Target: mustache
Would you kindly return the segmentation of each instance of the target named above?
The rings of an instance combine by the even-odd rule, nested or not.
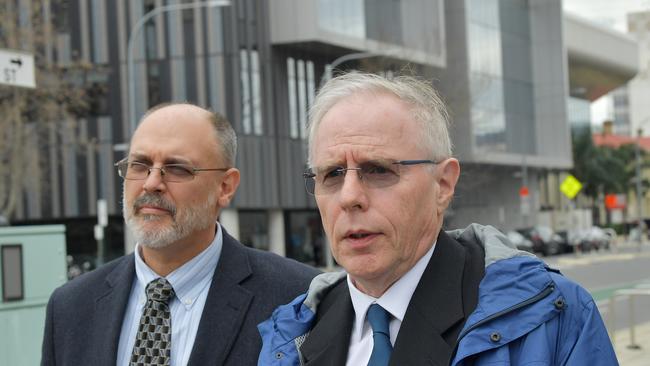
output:
[[[145,206],[155,206],[166,210],[170,212],[172,217],[175,217],[176,213],[176,209],[175,205],[170,202],[166,201],[162,196],[155,194],[148,193],[139,197],[134,201],[133,206],[136,211]]]

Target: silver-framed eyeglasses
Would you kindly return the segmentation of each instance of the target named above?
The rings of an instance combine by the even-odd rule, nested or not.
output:
[[[166,164],[160,167],[154,167],[149,164],[135,161],[129,161],[124,159],[114,164],[117,168],[119,176],[128,180],[145,180],[150,175],[152,170],[156,169],[160,170],[162,180],[166,182],[185,182],[193,180],[197,173],[203,171],[226,171],[231,168],[199,168],[184,164]]]
[[[425,164],[436,164],[440,163],[432,160],[402,160],[400,161],[370,161],[364,162],[355,167],[346,168],[338,166],[322,169],[316,169],[316,173],[310,170],[306,171],[303,175],[307,192],[313,195],[326,195],[334,193],[340,190],[343,185],[346,173],[351,170],[356,171],[361,182],[368,188],[383,188],[391,186],[399,182],[400,178],[400,171],[402,167]]]

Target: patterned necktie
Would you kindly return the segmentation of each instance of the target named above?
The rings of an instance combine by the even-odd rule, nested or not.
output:
[[[171,317],[168,302],[174,295],[174,290],[168,281],[163,278],[157,278],[149,283],[146,288],[147,301],[142,314],[130,362],[130,366],[170,365],[171,343]]]
[[[367,318],[373,330],[373,340],[374,342],[368,366],[384,366],[388,365],[392,351],[392,346],[390,340],[389,326],[390,314],[378,304],[373,304],[368,308]]]

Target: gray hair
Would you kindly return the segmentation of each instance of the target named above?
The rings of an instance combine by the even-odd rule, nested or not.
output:
[[[384,92],[389,93],[411,106],[414,119],[421,123],[423,131],[423,147],[431,151],[431,158],[436,161],[451,157],[452,153],[452,145],[448,130],[449,124],[449,116],[445,104],[430,83],[410,76],[397,76],[391,79],[378,75],[354,71],[336,77],[328,81],[318,93],[309,111],[308,135],[309,153],[308,164],[312,166],[312,150],[314,139],[320,123],[325,114],[340,101],[356,94],[372,92]]]
[[[213,111],[188,102],[171,102],[159,104],[153,107],[147,111],[140,121],[141,122],[156,111],[169,106],[182,105],[198,108],[206,114],[206,118],[214,128],[216,141],[221,151],[217,152],[222,156],[223,163],[228,167],[234,167],[236,162],[237,140],[236,134],[229,121],[222,115]]]

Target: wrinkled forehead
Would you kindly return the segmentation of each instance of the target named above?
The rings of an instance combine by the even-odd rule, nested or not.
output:
[[[310,153],[310,162],[311,166],[343,160],[354,160],[395,159],[416,158],[421,159],[424,153],[419,151],[422,132],[421,124],[417,122],[412,112],[412,106],[391,94],[385,93],[358,94],[348,99],[342,100],[333,106],[323,117],[313,136]],[[400,156],[402,155],[413,155],[413,157]]]

